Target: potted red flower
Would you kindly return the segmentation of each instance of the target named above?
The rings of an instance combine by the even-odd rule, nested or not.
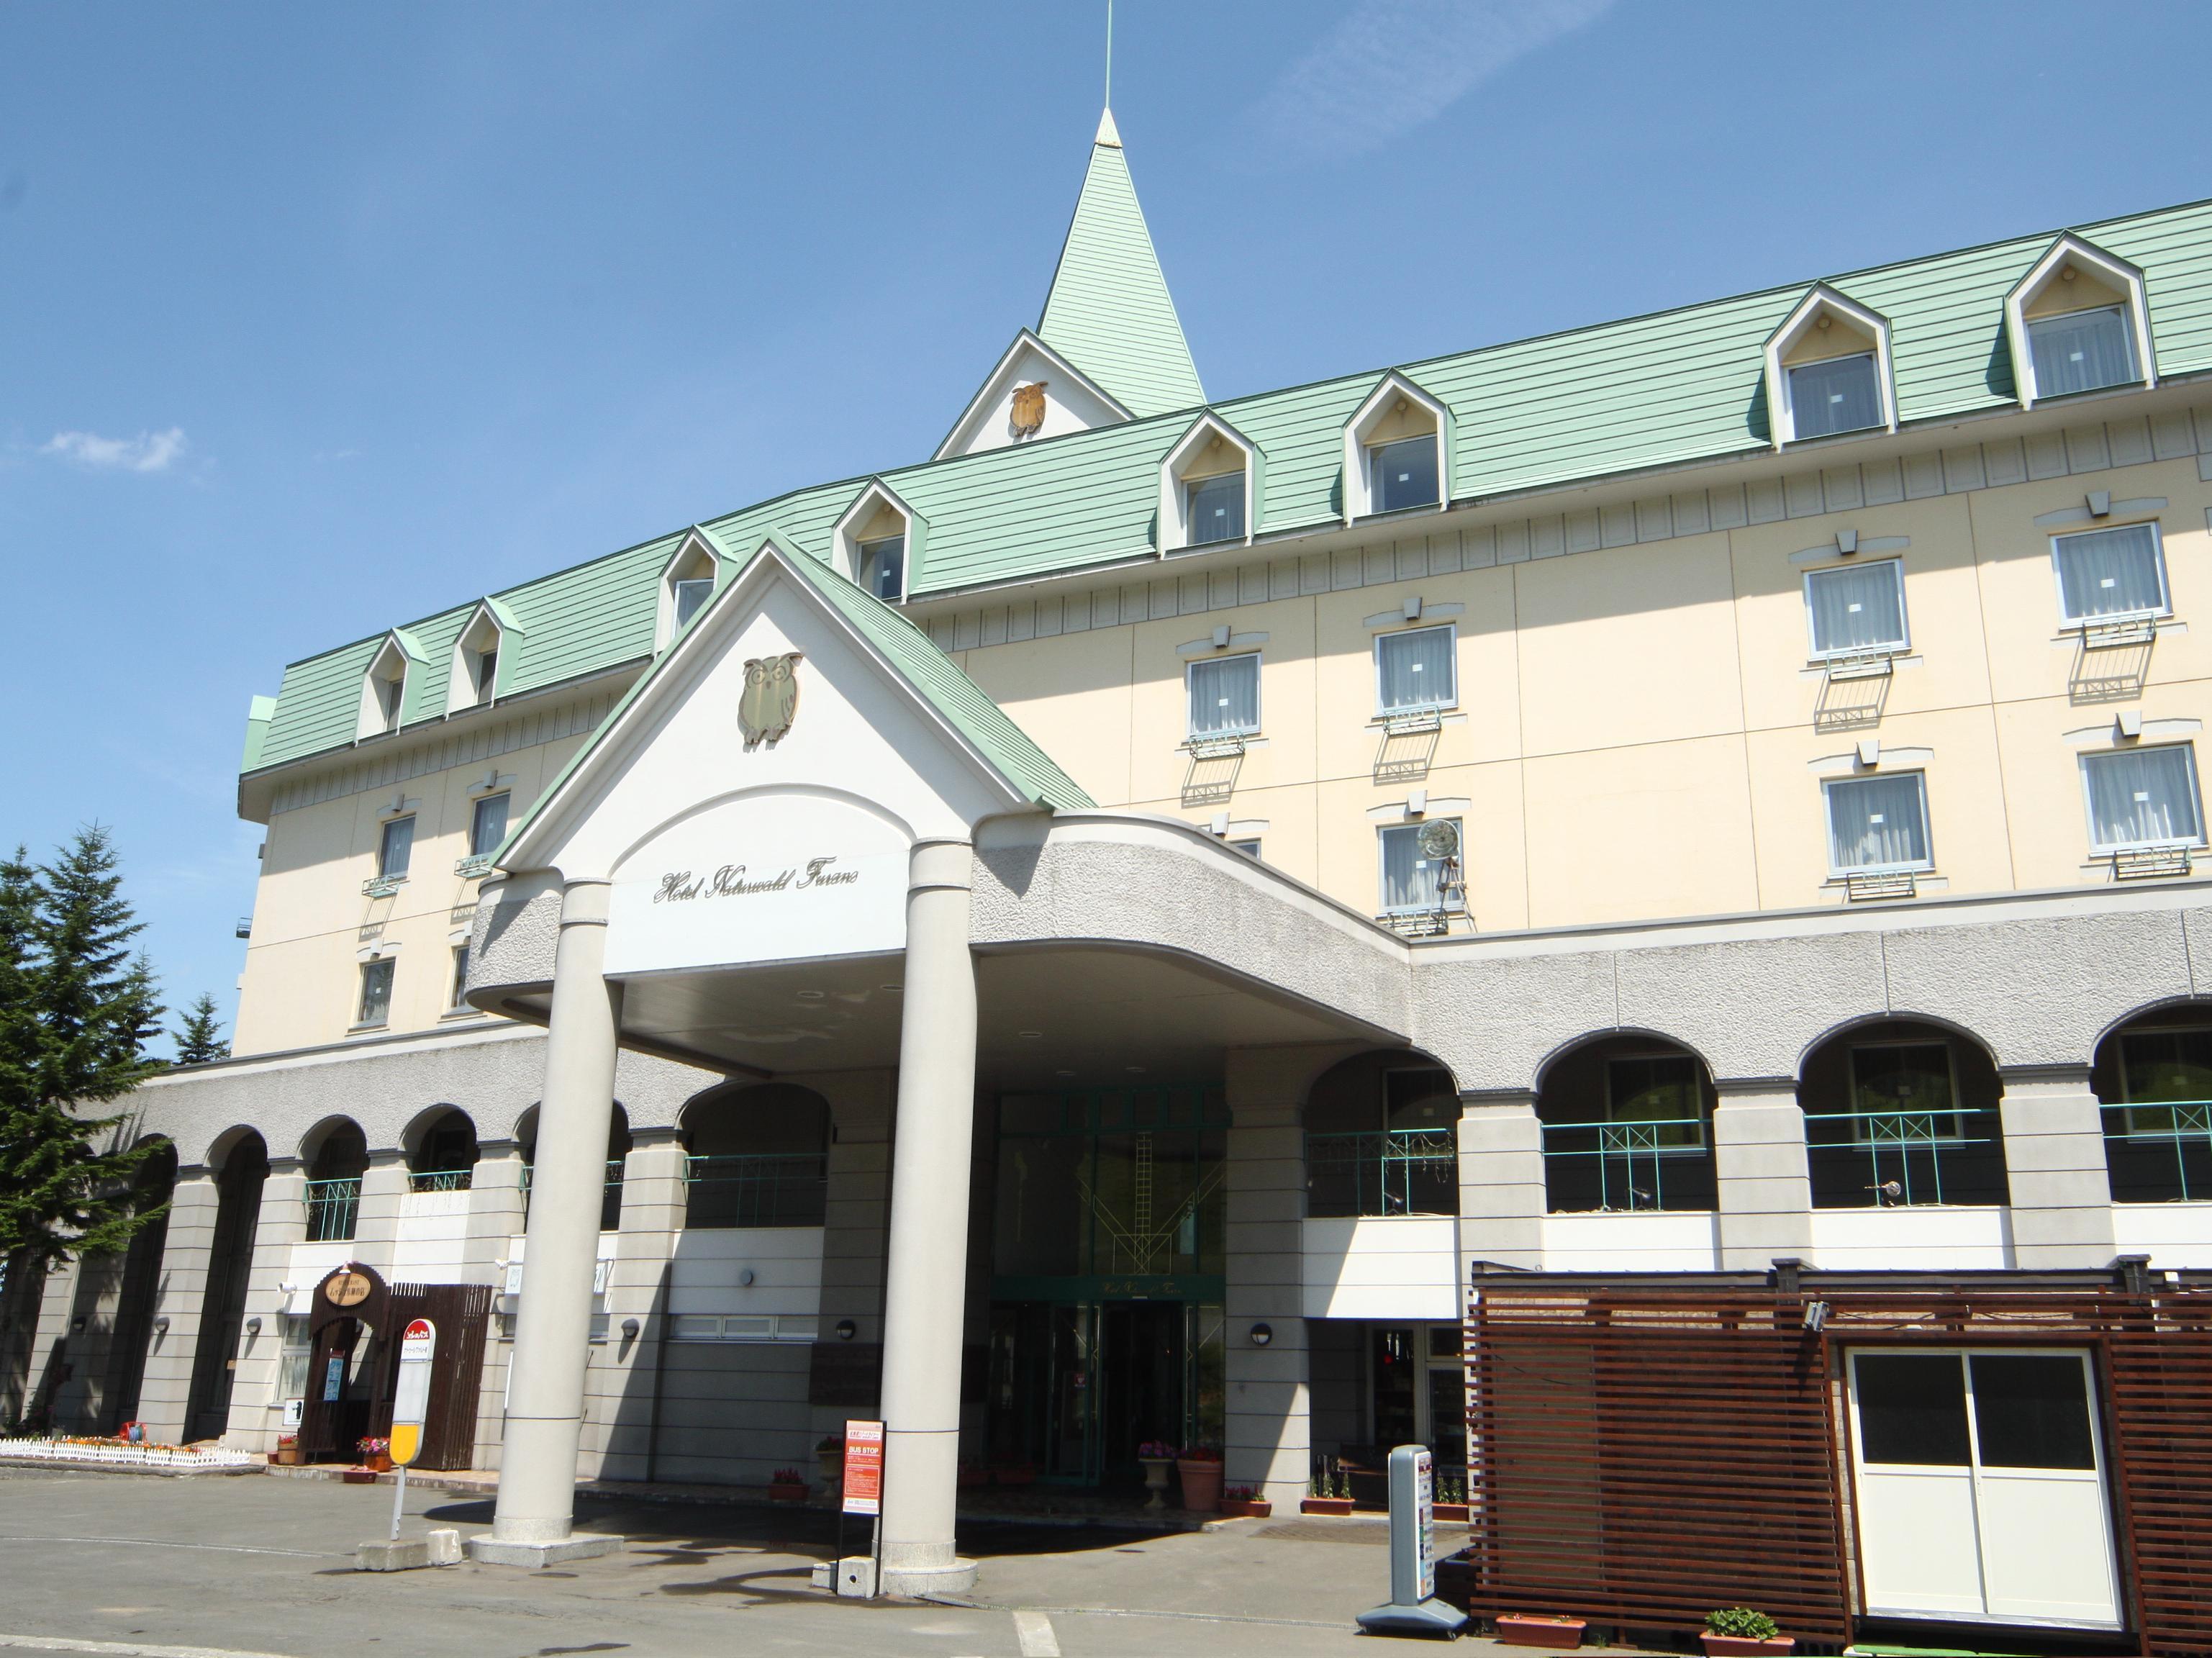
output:
[[[1269,1500],[1258,1495],[1253,1487],[1239,1485],[1227,1487],[1223,1491],[1218,1510],[1226,1517],[1266,1518],[1272,1515],[1272,1504]]]
[[[1199,1514],[1216,1510],[1221,1495],[1224,1466],[1220,1448],[1201,1443],[1187,1448],[1179,1455],[1176,1465],[1181,1478],[1183,1509]]]
[[[1777,1655],[1794,1653],[1794,1638],[1782,1637],[1772,1617],[1747,1607],[1718,1609],[1708,1614],[1701,1640],[1706,1655],[1724,1655],[1730,1658],[1755,1658],[1759,1655]]]
[[[296,1436],[285,1436],[279,1438],[276,1449],[270,1455],[270,1464],[276,1466],[298,1466],[301,1460]]]
[[[1580,1646],[1587,1624],[1585,1619],[1548,1614],[1506,1614],[1497,1619],[1498,1638],[1502,1644],[1552,1649],[1573,1649]]]
[[[800,1471],[792,1468],[780,1468],[772,1474],[769,1487],[769,1493],[773,1500],[789,1503],[802,1502],[806,1496],[807,1487],[805,1477]]]
[[[390,1455],[390,1441],[386,1438],[369,1436],[357,1442],[357,1454],[362,1466],[373,1473],[379,1473],[391,1471],[393,1466]]]

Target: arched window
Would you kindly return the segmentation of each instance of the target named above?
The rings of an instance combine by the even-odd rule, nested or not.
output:
[[[1421,1214],[1451,1215],[1459,1212],[1455,1131],[1459,1113],[1457,1090],[1449,1072],[1426,1057],[1407,1050],[1356,1055],[1323,1073],[1310,1091],[1304,1114],[1309,1215],[1316,1217],[1372,1217]]]
[[[2166,1202],[2212,1199],[2212,1003],[2198,1002],[2152,1010],[2128,1020],[2106,1036],[2097,1049],[2091,1084],[2101,1105],[2112,1197],[2115,1202]]]
[[[471,1118],[459,1108],[447,1108],[423,1125],[416,1134],[409,1159],[410,1191],[421,1192],[469,1190],[479,1151],[477,1134]]]
[[[1816,1208],[2003,1205],[2009,1199],[1998,1106],[2002,1089],[1990,1054],[1977,1043],[1932,1023],[1898,1018],[1855,1026],[1828,1039],[1807,1056],[1797,1091],[1806,1119],[1812,1204]]]
[[[827,1151],[830,1138],[830,1109],[823,1096],[796,1084],[771,1084],[716,1090],[693,1102],[684,1114],[682,1136],[686,1153],[687,1225],[696,1228],[740,1228],[822,1225],[825,1214]]]
[[[633,1140],[625,1108],[617,1102],[611,1107],[599,1224],[601,1232],[619,1230],[624,1169]],[[539,1110],[533,1105],[522,1117],[516,1129],[516,1142],[524,1155],[522,1181],[526,1219],[532,1186]]]
[[[1710,1211],[1716,1206],[1717,1183],[1711,1128],[1714,1090],[1705,1066],[1691,1050],[1660,1037],[1619,1034],[1587,1042],[1552,1060],[1543,1072],[1536,1108],[1542,1131],[1547,1207],[1551,1212]]]
[[[186,1417],[187,1442],[218,1437],[228,1429],[238,1346],[249,1288],[262,1190],[269,1169],[266,1145],[258,1133],[249,1129],[237,1135],[216,1157],[218,1205],[210,1252]]]
[[[362,1177],[369,1163],[364,1132],[350,1119],[342,1117],[320,1128],[311,1142],[306,1187],[307,1240],[311,1242],[352,1240],[356,1234]]]

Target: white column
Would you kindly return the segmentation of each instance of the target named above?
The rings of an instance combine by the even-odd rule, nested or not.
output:
[[[139,1414],[149,1439],[172,1442],[182,1441],[220,1198],[216,1173],[204,1165],[180,1166],[173,1194],[153,1314],[153,1328],[142,1383]]]
[[[601,1479],[645,1479],[653,1475],[653,1380],[666,1333],[666,1294],[670,1265],[686,1218],[685,1156],[678,1127],[635,1128],[624,1163],[617,1254],[606,1298],[608,1339],[601,1352],[605,1376],[601,1409],[608,1417],[599,1472]],[[623,1333],[632,1320],[639,1328],[635,1338]]]
[[[2030,1271],[2108,1267],[2118,1252],[2100,1107],[2084,1067],[2014,1067],[2003,1070],[2000,1114],[2015,1266]]]
[[[969,938],[973,848],[963,840],[917,842],[911,855],[891,1205],[882,1397],[887,1430],[881,1555],[887,1591],[908,1594],[958,1590],[973,1584],[975,1565],[955,1558],[954,1533],[977,1022],[976,987]]]
[[[282,1431],[282,1402],[273,1395],[282,1357],[281,1317],[285,1298],[282,1286],[293,1248],[306,1237],[305,1166],[298,1157],[270,1157],[254,1234],[253,1254],[225,1443],[253,1452],[273,1451]]]
[[[1713,1119],[1721,1269],[1765,1271],[1777,1258],[1813,1259],[1810,1189],[1804,1115],[1796,1096],[1794,1078],[1721,1084]]]
[[[617,1062],[621,988],[603,975],[610,883],[596,879],[568,882],[564,889],[526,1239],[526,1266],[514,1349],[494,1530],[489,1539],[471,1539],[470,1551],[479,1561],[534,1565],[617,1549],[620,1540],[574,1535],[573,1517],[600,1207]]]
[[[1543,1225],[1547,1209],[1541,1130],[1533,1093],[1463,1095],[1457,1142],[1459,1153],[1461,1294],[1467,1292],[1474,1263],[1483,1261],[1522,1268],[1540,1268],[1543,1263]]]

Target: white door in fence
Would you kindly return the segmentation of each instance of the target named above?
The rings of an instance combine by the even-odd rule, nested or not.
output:
[[[1923,1348],[1852,1351],[1848,1361],[1859,1543],[1869,1614],[2105,1628],[2120,1627],[2117,1572],[2090,1357],[2083,1350]]]

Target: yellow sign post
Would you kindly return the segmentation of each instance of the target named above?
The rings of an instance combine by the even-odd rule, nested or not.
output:
[[[389,1438],[391,1457],[398,1470],[391,1535],[392,1542],[398,1540],[404,1505],[407,1468],[421,1453],[428,1404],[436,1333],[433,1322],[417,1318],[410,1321],[404,1331]]]

